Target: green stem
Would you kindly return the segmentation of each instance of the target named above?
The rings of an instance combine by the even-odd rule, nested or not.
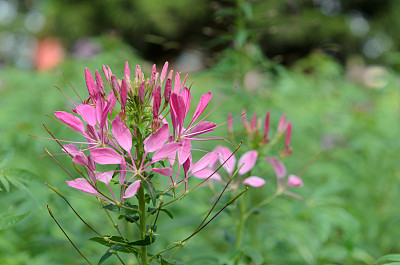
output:
[[[245,224],[246,219],[245,216],[247,200],[248,195],[247,192],[244,196],[243,201],[239,203],[240,205],[239,221],[237,230],[235,246],[237,250],[238,249],[241,247],[242,243],[243,235]],[[239,262],[241,258],[241,251],[240,253],[235,260],[235,263],[233,264],[237,265]]]
[[[139,227],[141,238],[143,241],[145,239],[146,235],[146,216],[145,197],[144,188],[142,185],[139,189],[138,193],[139,213],[140,218],[139,219]],[[141,246],[141,265],[146,265],[148,264],[147,257],[147,246]]]

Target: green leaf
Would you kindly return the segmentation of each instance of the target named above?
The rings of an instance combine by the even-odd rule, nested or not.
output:
[[[3,217],[0,220],[0,230],[6,229],[11,227],[15,225],[24,219],[29,213],[30,212],[28,212],[24,214],[11,216]]]
[[[128,208],[117,207],[119,206],[113,204],[109,204],[105,206],[103,206],[103,208],[108,210],[111,211],[122,214],[122,215],[131,216],[135,215],[138,213],[139,213],[138,207],[137,205],[133,205],[125,201],[124,206]]]
[[[124,246],[119,244],[115,244],[111,246],[100,259],[98,263],[99,265],[101,264],[110,257],[113,253],[114,252],[116,252],[122,249],[123,247],[124,249]]]
[[[154,186],[151,182],[148,183],[151,185],[144,185],[144,187],[152,202],[154,207],[156,206],[156,190]]]
[[[131,223],[137,222],[139,220],[139,216],[135,215],[135,216],[124,215],[120,215],[118,218],[118,219],[122,219],[125,218],[125,220]]]
[[[146,236],[145,239],[132,242],[129,242],[129,245],[133,245],[137,246],[135,245],[143,246],[153,244],[156,238],[153,234],[153,236],[149,237],[151,236]]]
[[[0,175],[0,181],[1,183],[4,187],[7,192],[11,191],[10,190],[10,185],[6,178],[4,176]]]
[[[248,246],[244,246],[243,249],[244,254],[250,258],[254,263],[258,265],[258,264],[262,264],[264,261],[263,257],[260,252],[259,252],[253,248],[252,248]]]
[[[172,219],[174,218],[171,212],[166,209],[163,209],[163,208],[159,210],[165,213]],[[157,209],[155,208],[150,208],[149,206],[148,211],[149,212],[151,212],[151,214],[154,214],[158,211],[154,211]]]
[[[377,265],[388,264],[392,265],[396,265],[400,264],[400,254],[388,254],[390,255],[386,255],[378,259],[375,263]]]

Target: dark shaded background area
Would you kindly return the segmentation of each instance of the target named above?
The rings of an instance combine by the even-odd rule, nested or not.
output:
[[[200,0],[186,1],[178,0],[168,1],[156,0],[148,1],[110,0],[56,1],[42,0],[19,1],[13,0],[2,0],[0,16],[1,33],[0,40],[3,44],[0,53],[0,60],[4,63],[18,63],[18,55],[9,55],[16,52],[14,42],[20,47],[24,41],[28,50],[34,41],[49,36],[58,38],[66,49],[73,52],[80,48],[83,38],[91,38],[97,36],[113,36],[121,39],[136,49],[143,58],[157,62],[161,57],[174,58],[188,49],[198,51],[208,59],[206,64],[212,64],[218,57],[219,52],[228,47],[244,48],[249,42],[259,46],[265,56],[276,61],[291,64],[317,48],[344,62],[349,56],[359,55],[370,61],[397,66],[399,39],[400,22],[397,18],[400,8],[400,2],[391,0],[350,0],[346,1],[334,0],[260,0],[212,1]]]

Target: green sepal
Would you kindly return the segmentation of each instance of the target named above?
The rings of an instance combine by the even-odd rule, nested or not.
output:
[[[114,250],[116,252],[122,249],[123,247],[124,249],[124,246],[119,244],[115,244],[111,246],[100,259],[98,263],[98,265],[102,264],[105,260],[106,260],[112,255],[113,255]]]

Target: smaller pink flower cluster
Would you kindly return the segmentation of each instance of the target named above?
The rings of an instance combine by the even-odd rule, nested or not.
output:
[[[211,164],[206,168],[195,173],[194,176],[203,179],[207,178],[212,174],[211,179],[225,183],[226,180],[231,178],[234,171],[238,168],[238,177],[236,181],[236,185],[242,184],[254,187],[260,187],[265,185],[265,180],[257,176],[249,176],[243,179],[242,176],[244,176],[254,168],[256,164],[258,156],[258,152],[255,150],[251,150],[243,154],[236,165],[236,158],[229,148],[221,146],[217,146],[213,151],[218,153],[218,160]],[[278,188],[283,187],[283,181],[286,176],[286,169],[283,163],[278,158],[272,157],[266,157],[265,161],[272,165],[276,175]],[[296,187],[304,186],[301,178],[293,174],[289,174],[287,181],[287,186]],[[223,179],[219,173],[215,172],[219,161],[226,172],[227,178]]]
[[[134,196],[139,189],[143,180],[150,186],[152,172],[171,178],[169,185],[174,187],[182,183],[186,186],[189,177],[196,174],[218,159],[218,152],[208,152],[196,163],[192,163],[192,140],[202,140],[194,137],[213,131],[217,124],[200,118],[211,98],[211,92],[202,95],[192,117],[187,117],[191,102],[191,91],[184,85],[187,77],[181,82],[180,73],[176,73],[173,88],[172,84],[173,70],[167,76],[168,64],[167,62],[159,75],[154,64],[150,78],[146,79],[141,71],[140,66],[136,66],[135,75],[131,77],[128,63],[126,63],[123,79],[117,79],[108,66],[103,66],[104,75],[112,90],[107,95],[102,77],[96,69],[94,80],[90,71],[85,67],[85,75],[89,98],[81,104],[76,106],[73,111],[76,115],[63,111],[56,111],[55,116],[72,130],[86,139],[78,146],[74,144],[63,145],[63,150],[72,157],[73,162],[83,167],[88,175],[67,182],[68,185],[89,194],[93,194],[115,204],[122,204],[126,198]],[[117,169],[109,171],[103,171],[99,165],[118,165]],[[111,196],[104,194],[99,187],[99,183],[103,183],[107,186]],[[119,186],[119,198],[115,194],[111,182]],[[183,179],[179,180],[179,170],[183,169]],[[169,115],[170,122],[162,115]],[[187,127],[183,124],[189,119]]]

